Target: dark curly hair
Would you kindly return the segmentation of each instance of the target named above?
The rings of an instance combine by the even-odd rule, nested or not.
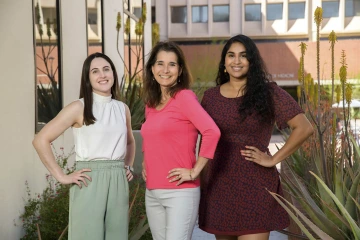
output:
[[[160,85],[154,79],[152,71],[152,66],[156,63],[157,55],[160,51],[171,52],[175,53],[177,57],[177,63],[181,70],[181,74],[179,77],[179,81],[173,86],[168,89],[168,91],[171,97],[175,96],[177,92],[183,89],[189,89],[192,81],[192,77],[189,70],[188,66],[187,66],[183,52],[177,44],[173,42],[167,41],[169,42],[158,42],[153,48],[150,53],[149,58],[145,66],[145,76],[143,81],[144,85],[144,101],[149,107],[154,108],[161,102],[161,92]]]
[[[260,116],[262,122],[269,122],[273,124],[275,120],[273,93],[272,89],[269,83],[271,82],[271,76],[267,70],[264,62],[255,43],[248,37],[244,35],[236,35],[228,40],[223,48],[217,74],[216,83],[218,85],[222,85],[230,80],[229,75],[225,70],[225,58],[229,49],[234,42],[238,42],[244,45],[246,52],[246,57],[249,62],[249,67],[246,84],[244,90],[243,100],[239,108],[239,111],[242,122],[248,116],[254,113],[254,111]]]

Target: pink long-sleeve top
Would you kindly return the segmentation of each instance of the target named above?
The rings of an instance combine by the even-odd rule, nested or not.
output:
[[[145,112],[145,116],[146,120],[141,128],[141,134],[143,138],[143,148],[145,167],[147,175],[146,185],[148,189],[161,189],[194,188],[200,185],[199,179],[192,181],[188,181],[176,186],[177,181],[170,183],[167,177],[171,169],[176,168],[193,168],[196,162],[196,155],[195,155],[198,132],[202,135],[199,156],[211,159],[213,158],[218,141],[220,137],[220,130],[211,118],[199,103],[195,94],[190,90],[180,90],[160,111],[153,108],[146,107]]]

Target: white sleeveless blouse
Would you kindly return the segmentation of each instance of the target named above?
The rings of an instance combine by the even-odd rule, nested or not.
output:
[[[111,96],[103,96],[93,93],[93,106],[92,108],[93,114],[96,120],[94,124],[88,126],[84,125],[82,127],[78,128],[73,127],[76,157],[76,161],[112,160],[119,160],[124,159],[126,154],[127,138],[126,116],[125,105],[120,101],[112,99]],[[78,100],[84,104],[83,98]]]

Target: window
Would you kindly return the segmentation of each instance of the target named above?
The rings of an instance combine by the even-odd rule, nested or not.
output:
[[[337,0],[334,1],[323,1],[322,4],[323,14],[323,18],[339,17],[339,1]]]
[[[261,21],[261,4],[248,4],[246,5],[245,6],[245,21]]]
[[[229,20],[229,5],[220,5],[218,6],[214,6],[213,9],[213,22],[228,22]]]
[[[139,7],[134,7],[133,9],[133,13],[139,20],[142,16],[142,9]]]
[[[358,0],[346,0],[345,3],[345,16],[347,17],[360,16],[360,1]]]
[[[97,17],[98,19],[97,13],[97,9],[90,9],[89,7],[88,12],[88,24],[92,25],[96,25],[97,23]]]
[[[155,23],[156,21],[156,12],[155,7],[151,7],[151,23]]]
[[[171,22],[174,23],[187,23],[187,9],[184,5],[184,7],[171,7]]]
[[[35,27],[35,41],[36,45],[35,56],[35,66],[36,76],[35,80],[36,84],[36,132],[40,131],[43,126],[54,118],[59,113],[62,108],[61,76],[61,53],[60,38],[58,37],[60,32],[60,12],[58,8],[59,4],[58,0],[47,0],[48,5],[53,7],[43,8],[35,1],[34,1]],[[47,31],[48,28],[51,31]]]
[[[48,18],[49,19],[51,20],[56,19],[56,9],[55,7],[53,8],[42,8],[43,18],[45,22]]]
[[[96,52],[103,52],[103,31],[102,26],[103,20],[102,15],[103,17],[102,10],[102,0],[100,0],[94,5],[96,6],[91,5],[90,7],[88,4],[87,15],[89,27],[89,28],[87,32],[88,46],[88,55],[92,54]]]
[[[288,19],[291,20],[300,19],[304,19],[305,17],[305,2],[297,2],[295,3],[289,3],[289,12]]]
[[[208,22],[208,7],[206,6],[193,6],[192,9],[192,22],[195,23],[204,23]]]
[[[267,20],[277,20],[282,19],[283,13],[283,4],[281,3],[277,4],[267,4],[266,8]]]

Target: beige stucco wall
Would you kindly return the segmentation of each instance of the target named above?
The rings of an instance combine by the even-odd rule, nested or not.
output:
[[[0,171],[0,239],[19,239],[20,235],[20,228],[14,226],[13,221],[19,214],[23,206],[23,199],[25,196],[25,187],[24,182],[30,179],[34,174],[32,165],[34,156],[31,141],[34,135],[35,117],[35,104],[34,77],[35,73],[34,66],[34,50],[32,38],[33,32],[32,20],[31,1],[27,0],[0,0],[0,64],[1,68],[0,75],[1,82],[0,99],[1,118],[0,129],[0,150],[1,156],[0,160],[1,164]]]

